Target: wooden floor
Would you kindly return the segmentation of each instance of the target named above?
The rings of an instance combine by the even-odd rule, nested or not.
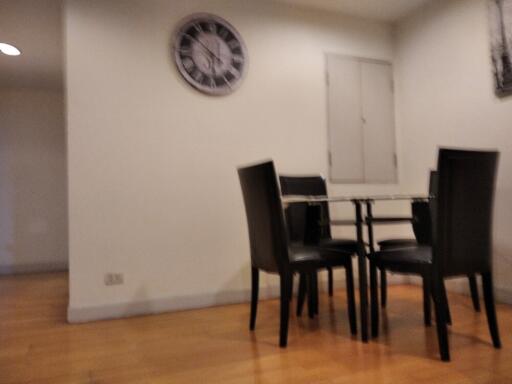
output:
[[[278,323],[278,301],[261,302],[256,332],[252,334],[248,331],[248,305],[238,305],[79,325],[68,325],[65,319],[68,287],[66,274],[52,274],[0,278],[0,383],[66,384],[79,383],[285,383],[393,383],[512,383],[512,307],[498,305],[498,313],[504,349],[497,351],[490,344],[485,315],[473,313],[469,298],[457,295],[449,295],[454,323],[450,333],[452,363],[441,363],[438,358],[435,328],[424,328],[422,321],[421,290],[412,286],[390,287],[390,302],[384,318],[383,331],[379,339],[366,345],[349,336],[344,291],[339,291],[332,300],[322,295],[319,320],[292,318],[290,330],[289,347],[284,350],[277,347]]]

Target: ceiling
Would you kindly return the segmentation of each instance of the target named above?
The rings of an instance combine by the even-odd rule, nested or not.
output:
[[[331,11],[336,11],[355,16],[370,19],[387,22],[395,22],[430,0],[276,0],[284,3]]]
[[[23,52],[20,56],[12,57],[0,54],[0,87],[17,87],[21,86],[28,87],[61,88],[63,83],[63,41],[62,4],[61,0],[0,0],[0,42],[13,44]]]

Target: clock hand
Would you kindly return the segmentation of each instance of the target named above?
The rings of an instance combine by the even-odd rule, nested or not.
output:
[[[201,45],[207,52],[218,60],[220,61],[221,59],[212,51],[202,42],[198,39],[192,36],[187,34],[188,37]]]
[[[216,40],[216,51],[219,62],[221,62],[222,64],[220,57],[221,57],[221,53],[220,44],[218,40]]]

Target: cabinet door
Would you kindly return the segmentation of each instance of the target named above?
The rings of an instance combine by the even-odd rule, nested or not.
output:
[[[369,183],[389,183],[397,181],[397,165],[395,143],[395,125],[393,79],[392,67],[388,64],[375,62],[361,62],[361,88],[363,128],[364,167],[365,181]]]
[[[336,55],[327,55],[328,99],[328,114],[330,177],[331,182],[348,183],[392,183],[397,181],[397,162],[396,157],[393,79],[392,66],[387,63]]]
[[[334,55],[327,55],[328,116],[330,175],[331,182],[360,183],[364,181],[363,138],[361,115],[361,67],[357,59]]]

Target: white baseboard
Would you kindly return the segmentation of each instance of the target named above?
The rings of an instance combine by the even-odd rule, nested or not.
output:
[[[250,289],[235,291],[227,291],[211,294],[190,295],[121,303],[115,303],[96,306],[68,307],[68,322],[73,323],[81,323],[100,320],[115,319],[136,316],[158,314],[168,312],[178,311],[249,302],[250,298]],[[469,295],[467,280],[461,279],[447,282],[447,290]],[[512,304],[512,290],[500,287],[495,287],[496,300],[501,303]],[[279,297],[279,286],[273,285],[260,288],[260,299],[269,299]],[[405,278],[401,276],[388,274],[388,285],[405,283],[420,284],[422,280],[413,278]],[[345,287],[344,278],[339,278],[334,281],[335,288]],[[320,291],[325,291],[327,286],[323,277],[319,285]]]
[[[466,295],[470,296],[468,281],[465,277],[454,279],[450,279],[446,280],[446,290],[457,293]],[[506,304],[512,304],[512,289],[508,288],[495,286],[494,288],[495,298],[496,302]],[[410,276],[407,281],[412,284],[418,285],[422,284],[421,278]],[[479,288],[480,298],[481,300],[483,295],[482,291],[481,284],[478,284]],[[479,279],[480,283],[482,281]]]
[[[32,273],[55,272],[68,271],[68,262],[49,262],[47,263],[26,264],[14,265],[0,265],[0,275],[8,275],[23,274]]]
[[[512,304],[512,289],[499,287],[495,287],[495,298],[497,302],[507,304]]]
[[[178,311],[249,302],[250,298],[250,289],[235,291],[227,291],[209,294],[189,295],[177,297],[170,297],[138,301],[119,303],[115,303],[95,306],[75,307],[68,307],[68,322],[73,323],[81,323],[102,320],[123,318],[136,316],[158,314],[168,312]],[[260,299],[278,298],[280,289],[278,285],[271,285],[260,288]],[[345,282],[344,278],[336,278],[335,274],[334,285],[335,289],[340,288],[345,288]],[[404,281],[399,277],[391,276],[387,283],[392,284],[401,283]],[[323,275],[320,280],[319,288],[322,292],[328,288]]]
[[[68,322],[73,323],[81,323],[100,320],[115,319],[137,316],[158,314],[168,312],[205,308],[217,306],[249,302],[250,298],[250,289],[236,291],[228,291],[211,294],[204,294],[180,296],[128,302],[108,304],[96,306],[76,307],[68,307]],[[279,286],[273,287],[265,287],[260,290],[260,299],[265,299],[274,298],[279,296]]]

